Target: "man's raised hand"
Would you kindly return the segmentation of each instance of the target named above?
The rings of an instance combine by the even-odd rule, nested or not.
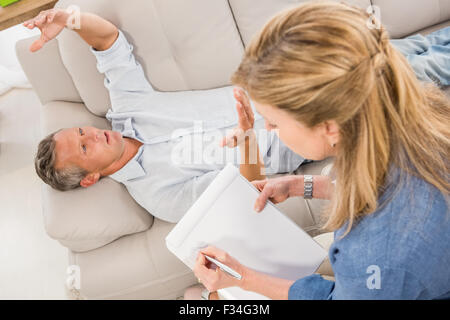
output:
[[[68,19],[70,15],[67,11],[60,9],[53,8],[55,9],[46,10],[39,13],[36,17],[31,19],[24,22],[22,25],[30,29],[37,27],[41,30],[41,34],[40,38],[35,41],[30,47],[30,51],[34,52],[42,48],[45,44],[47,42],[55,38],[65,27]]]
[[[245,136],[248,130],[252,130],[254,125],[254,116],[253,111],[251,107],[250,100],[244,90],[240,88],[234,88],[233,93],[236,100],[236,108],[238,115],[238,127],[234,128],[231,133],[224,137],[220,144],[222,147],[227,146],[233,148],[244,141]]]

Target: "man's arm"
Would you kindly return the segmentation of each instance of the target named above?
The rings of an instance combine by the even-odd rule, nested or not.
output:
[[[55,8],[49,10],[43,11],[36,17],[25,22],[23,25],[30,29],[37,27],[41,30],[41,37],[32,44],[30,48],[32,52],[36,51],[43,47],[45,43],[55,38],[67,25],[68,20],[71,19],[73,14],[79,14],[79,23],[78,28],[72,29],[87,43],[96,50],[103,51],[111,47],[119,35],[117,27],[110,22],[94,14],[82,12],[69,13],[69,11],[62,9]]]
[[[103,51],[109,49],[118,37],[118,28],[110,22],[94,14],[90,13],[81,13],[80,22],[80,29],[74,29],[75,32],[79,34],[81,38],[96,50]]]
[[[264,164],[260,156],[259,149],[255,132],[250,129],[249,134],[244,135],[245,142],[240,144],[239,145],[241,157],[240,168],[240,172],[248,181],[261,180],[265,179],[264,168]]]
[[[127,41],[124,35],[110,22],[92,13],[73,13],[79,15],[75,17],[68,10],[58,9],[53,9],[41,12],[38,16],[24,23],[25,26],[31,29],[38,27],[41,31],[41,37],[32,44],[30,48],[32,52],[39,50],[45,43],[53,39],[66,27],[73,30],[92,48],[92,52],[95,56],[97,60],[97,68],[100,73],[104,74],[105,78],[105,86],[109,92],[111,103],[111,108],[113,112],[124,112],[146,107],[144,96],[154,91],[146,78],[142,66],[136,61],[132,52],[133,48]]]

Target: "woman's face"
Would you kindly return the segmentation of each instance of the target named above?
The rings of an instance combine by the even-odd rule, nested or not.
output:
[[[313,160],[321,160],[335,155],[337,146],[334,147],[331,145],[339,143],[339,128],[335,121],[327,121],[312,128],[308,128],[285,111],[269,105],[260,104],[254,101],[254,105],[256,109],[265,119],[265,125],[267,130],[275,130],[280,139],[293,151],[306,159]]]

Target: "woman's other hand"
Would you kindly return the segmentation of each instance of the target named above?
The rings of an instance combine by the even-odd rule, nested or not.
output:
[[[261,192],[255,203],[254,207],[255,211],[259,212],[264,209],[266,204],[267,200],[271,200],[274,203],[279,203],[285,201],[288,197],[299,195],[296,191],[301,188],[303,176],[283,176],[278,178],[255,181],[252,181],[252,184]]]

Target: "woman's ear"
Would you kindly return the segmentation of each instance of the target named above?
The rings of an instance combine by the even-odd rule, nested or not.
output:
[[[91,173],[87,175],[80,181],[80,184],[81,186],[86,188],[96,183],[100,178],[100,174],[98,173]]]
[[[340,139],[340,135],[339,126],[335,120],[329,120],[324,122],[325,135],[330,145],[333,147],[338,143]]]

